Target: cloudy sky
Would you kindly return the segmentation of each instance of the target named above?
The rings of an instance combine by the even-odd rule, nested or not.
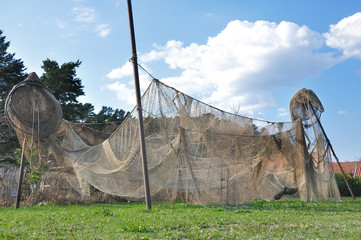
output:
[[[341,161],[352,161],[361,156],[361,5],[358,0],[338,1],[333,0],[303,1],[260,0],[256,1],[232,0],[133,0],[133,10],[139,63],[155,77],[187,94],[223,109],[252,117],[275,121],[290,121],[289,103],[293,95],[301,88],[313,89],[323,103],[325,110],[321,120]],[[126,0],[69,0],[59,1],[37,0],[3,1],[0,11],[0,27],[10,44],[10,52],[16,53],[15,57],[23,60],[28,72],[36,72],[40,77],[42,61],[48,58],[59,63],[81,60],[82,64],[77,72],[83,83],[86,95],[80,101],[92,103],[98,111],[103,106],[131,110],[135,104],[132,67],[128,60],[131,56],[131,51]],[[141,86],[144,90],[151,81],[151,77],[140,69]]]

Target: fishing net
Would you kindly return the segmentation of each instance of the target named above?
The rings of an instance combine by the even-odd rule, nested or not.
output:
[[[14,86],[7,98],[5,104],[5,114],[14,128],[25,134],[36,136],[39,138],[44,138],[57,131],[62,119],[62,110],[56,99],[49,91],[44,83],[39,80],[38,76],[32,72],[26,80]]]
[[[305,201],[324,200],[331,198],[341,199],[333,174],[331,155],[327,154],[328,150],[314,118],[310,113],[309,106],[313,106],[316,112],[322,107],[317,97],[304,99],[301,92],[297,93],[291,103],[292,122],[269,122],[228,113],[197,100],[154,79],[142,97],[142,104],[147,158],[148,162],[150,188],[152,200],[167,201],[181,200],[186,203],[199,204],[237,204],[256,199],[268,200],[295,197]],[[128,117],[111,136],[100,144],[93,145],[86,140],[87,136],[78,134],[72,123],[63,120],[57,132],[42,139],[42,147],[54,155],[58,165],[69,170],[60,172],[69,186],[81,195],[83,199],[91,198],[91,190],[95,188],[105,193],[118,196],[128,200],[144,200],[144,191],[137,112],[135,108]],[[20,135],[22,128],[16,128]],[[42,123],[38,130],[41,134]]]
[[[334,161],[335,156],[333,156],[331,149],[331,145],[323,130],[323,127],[320,121],[321,115],[323,113],[324,109],[321,102],[313,91],[308,89],[302,89],[295,94],[295,96],[291,99],[290,106],[291,117],[294,122],[297,118],[303,121],[302,122],[304,132],[305,144],[307,152],[307,165],[309,181],[315,182],[312,186],[314,192],[322,193],[322,189],[324,189],[328,182],[334,182],[335,173],[332,162]],[[331,187],[330,191],[338,192],[335,185],[333,185],[333,190]]]

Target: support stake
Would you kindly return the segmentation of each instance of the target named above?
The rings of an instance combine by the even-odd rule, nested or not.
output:
[[[131,0],[127,0],[128,12],[130,31],[131,42],[132,48],[132,59],[134,74],[135,90],[136,94],[137,106],[138,116],[139,128],[139,132],[141,148],[142,167],[143,173],[144,182],[145,194],[146,205],[148,209],[151,209],[151,203],[150,192],[149,181],[147,161],[145,141],[142,112],[141,99],[140,92],[139,77],[136,46],[135,39],[134,27],[132,9]]]
[[[22,186],[23,178],[23,171],[25,163],[25,158],[24,153],[25,155],[25,149],[26,139],[24,138],[22,149],[21,161],[20,165],[19,180],[17,190],[17,195],[16,200],[15,209],[18,209],[19,207],[21,195]]]

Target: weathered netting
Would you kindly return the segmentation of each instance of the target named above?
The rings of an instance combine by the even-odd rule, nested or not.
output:
[[[322,126],[320,120],[322,112],[323,114],[324,109],[321,102],[313,91],[308,89],[301,89],[295,94],[290,103],[290,107],[291,117],[293,121],[300,119],[302,122],[304,132],[306,148],[308,153],[307,164],[310,174],[309,176],[314,183],[311,187],[314,188],[314,192],[322,192],[328,182],[335,182],[334,175],[335,171],[334,171],[332,163],[335,158],[331,151],[331,146],[322,130]],[[339,194],[338,189],[331,189]],[[332,188],[336,188],[334,184]]]
[[[44,138],[55,132],[59,126],[62,120],[62,110],[56,99],[49,91],[44,83],[39,80],[38,76],[32,72],[26,80],[14,86],[7,98],[5,104],[5,114],[13,127],[20,132],[28,135],[32,135],[37,137]]]
[[[324,200],[331,198],[341,199],[333,174],[332,159],[325,141],[307,106],[312,106],[318,111],[322,105],[313,105],[313,101],[291,103],[292,122],[269,122],[245,117],[225,112],[201,102],[178,91],[154,79],[143,96],[142,100],[147,158],[148,162],[150,187],[152,200],[169,201],[180,199],[186,203],[201,204],[237,204],[256,199],[268,200],[292,197],[298,197],[303,201]],[[90,194],[89,184],[103,192],[118,196],[130,200],[144,200],[144,192],[137,113],[135,108],[128,117],[110,137],[101,144],[93,146],[87,145],[72,127],[71,123],[63,121],[58,132],[42,140],[44,146],[55,155],[59,165],[71,167],[73,171],[68,173],[65,177],[70,185],[84,197]],[[309,118],[300,117],[301,113]]]

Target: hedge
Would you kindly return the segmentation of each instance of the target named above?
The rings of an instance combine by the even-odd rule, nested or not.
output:
[[[361,177],[353,177],[351,173],[346,173],[346,176],[348,181],[355,196],[361,196]],[[342,174],[340,173],[335,173],[336,180],[339,188],[340,193],[342,197],[351,196],[350,192],[347,186]]]

